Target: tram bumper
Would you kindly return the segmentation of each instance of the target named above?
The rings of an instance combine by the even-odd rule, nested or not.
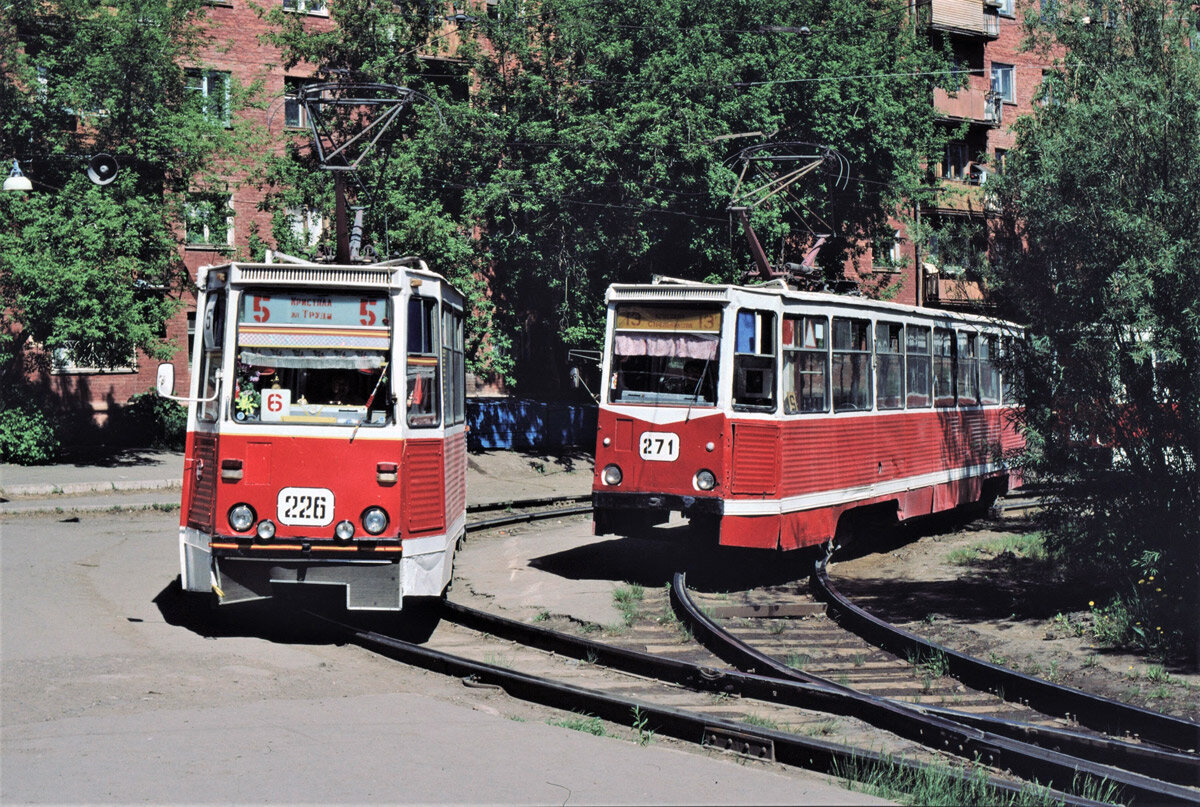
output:
[[[328,561],[314,563],[310,560],[293,560],[226,557],[218,557],[214,563],[214,572],[220,603],[229,604],[272,597],[273,584],[340,585],[346,588],[346,608],[350,610],[400,610],[402,597],[401,564],[397,561],[354,561],[350,562]]]
[[[708,520],[719,519],[723,513],[723,500],[717,497],[705,497],[677,494],[628,492],[593,491],[594,534],[629,534],[667,522],[672,512],[677,512],[690,520],[703,519]]]

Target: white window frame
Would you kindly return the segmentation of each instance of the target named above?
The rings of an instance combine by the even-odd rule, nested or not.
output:
[[[50,352],[51,368],[51,375],[109,374],[128,373],[137,373],[137,364],[136,351],[131,355],[126,364],[105,368],[76,364],[70,354],[70,344],[56,348]]]
[[[286,211],[292,232],[302,243],[311,248],[318,245],[326,227],[322,211],[302,206],[304,207],[288,207]]]
[[[309,129],[309,121],[305,107],[299,100],[298,91],[307,84],[312,83],[312,79],[296,77],[285,77],[285,93],[284,124],[287,129]],[[290,109],[295,109],[296,122],[289,121]]]
[[[185,202],[185,247],[191,249],[220,248],[232,247],[234,243],[234,211],[231,194],[203,193],[192,193]],[[210,227],[209,223],[204,223],[200,240],[192,240],[193,233],[190,224],[192,212],[202,197],[208,197],[215,201],[219,199],[223,200],[222,206],[227,210],[226,221],[226,231],[223,238]]]
[[[990,71],[990,85],[993,92],[997,93],[1004,103],[1016,103],[1015,86],[1015,65],[993,62]]]
[[[283,10],[288,12],[327,17],[329,14],[328,6],[325,0],[281,0]]]
[[[198,93],[202,99],[202,109],[206,117],[227,127],[231,125],[230,101],[231,95],[231,74],[226,71],[196,68],[187,68],[187,90]],[[217,94],[221,95],[219,114],[214,112],[210,99]],[[218,78],[221,86],[217,86]]]

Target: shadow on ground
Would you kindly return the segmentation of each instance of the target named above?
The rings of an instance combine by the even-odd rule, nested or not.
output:
[[[184,592],[177,577],[157,594],[153,600],[167,624],[186,629],[205,638],[247,637],[285,644],[346,644],[354,641],[352,634],[335,622],[415,643],[426,642],[438,623],[440,610],[437,600],[430,598],[407,599],[401,612],[373,612],[347,611],[344,607],[344,590],[339,586],[276,586],[276,596],[269,599],[226,605],[217,605],[212,595]]]
[[[817,552],[809,550],[781,552],[718,546],[693,539],[686,525],[655,528],[653,537],[626,537],[601,541],[532,559],[529,564],[535,568],[571,580],[608,580],[640,584],[645,587],[660,587],[670,583],[675,572],[685,572],[688,587],[700,591],[736,591],[762,586],[780,585],[807,579]]]

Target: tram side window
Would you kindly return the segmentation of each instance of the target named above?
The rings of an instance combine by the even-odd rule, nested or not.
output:
[[[226,305],[226,296],[222,293],[217,293],[207,299],[205,306],[203,340],[200,371],[201,383],[200,396],[201,400],[197,405],[197,419],[206,422],[216,422],[220,411],[220,402],[216,398],[220,385],[218,376],[223,363],[224,332]]]
[[[953,407],[955,403],[955,393],[954,389],[955,375],[955,351],[956,345],[954,331],[950,329],[936,328],[934,332],[933,352],[934,356],[934,405],[940,407]]]
[[[442,310],[443,397],[445,408],[444,417],[447,425],[456,425],[465,422],[465,374],[463,316],[461,312],[448,306]]]
[[[439,424],[440,405],[438,400],[440,387],[438,374],[440,338],[438,333],[439,319],[437,299],[412,296],[408,301],[408,310],[406,408],[408,425],[415,427],[433,427]]]
[[[983,335],[980,342],[979,359],[980,389],[980,402],[985,405],[995,405],[1000,403],[1000,369],[998,363],[998,337],[994,335]]]
[[[930,406],[932,401],[931,388],[931,329],[926,326],[906,325],[906,407],[911,408],[925,408]]]
[[[1007,336],[1002,338],[1001,347],[1005,361],[1005,369],[1002,376],[1002,402],[1006,405],[1017,405],[1020,395],[1020,380],[1013,361],[1015,345],[1014,337]]]
[[[758,411],[775,411],[775,400],[775,315],[770,311],[742,310],[737,313],[735,341],[733,405],[737,409],[748,409]]]
[[[824,317],[802,316],[786,316],[783,321],[783,358],[784,414],[827,412],[829,408],[829,367],[828,320]]]
[[[977,405],[979,398],[979,365],[977,352],[978,340],[978,335],[959,331],[957,335],[958,350],[957,381],[958,405],[963,406]]]
[[[862,411],[871,409],[871,384],[870,371],[871,349],[869,321],[834,317],[832,332],[832,387],[834,411]]]
[[[878,409],[900,409],[904,407],[904,349],[903,334],[904,326],[898,323],[878,322],[875,328],[876,376],[876,400]]]

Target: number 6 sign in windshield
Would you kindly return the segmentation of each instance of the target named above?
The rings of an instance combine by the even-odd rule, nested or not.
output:
[[[677,460],[679,455],[679,438],[676,433],[644,432],[641,436],[639,442],[639,455],[643,460],[652,461],[664,461],[668,462]]]

